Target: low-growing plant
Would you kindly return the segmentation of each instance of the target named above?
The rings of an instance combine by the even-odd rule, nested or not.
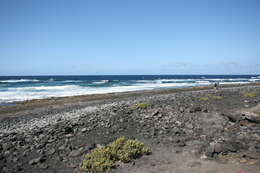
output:
[[[201,101],[208,101],[209,99],[209,97],[202,97],[198,99]]]
[[[208,97],[212,97],[212,94],[209,93],[204,96]]]
[[[221,96],[212,96],[213,99],[220,100],[224,98]]]
[[[113,166],[113,161],[111,158],[111,151],[106,147],[99,147],[101,148],[97,148],[91,151],[91,153],[86,155],[81,168],[87,172],[95,171],[98,172],[110,171]]]
[[[139,158],[140,157],[145,154],[148,154],[150,152],[149,148],[145,147],[144,143],[141,142],[136,140],[130,139],[126,141],[122,147],[122,150],[119,150],[118,154],[119,160],[125,163],[129,162],[133,159]]]
[[[100,147],[93,150],[88,154],[85,157],[85,159],[82,164],[81,169],[87,172],[101,172],[110,171],[113,167],[115,162],[118,161],[124,162],[124,163],[132,161],[132,160],[142,156],[142,155],[150,153],[150,149],[146,147],[143,143],[137,140],[131,139],[127,140],[123,137],[120,137],[113,142],[109,144],[106,146]]]
[[[135,103],[135,108],[139,108],[143,109],[148,107],[149,105],[149,104],[145,102],[141,102],[136,104]]]
[[[256,97],[256,94],[251,92],[247,92],[242,95],[245,97],[250,97],[251,98]]]

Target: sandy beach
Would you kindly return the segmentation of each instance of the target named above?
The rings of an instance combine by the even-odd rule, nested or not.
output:
[[[83,172],[79,169],[85,154],[100,145],[105,145],[117,138],[123,136],[140,140],[151,148],[152,154],[125,164],[119,162],[113,172],[123,172],[130,173],[134,172],[147,173],[159,172],[166,173],[170,172],[181,173],[191,172],[198,173],[216,173],[220,172],[233,173],[240,171],[255,173],[260,173],[260,83],[238,85],[225,85],[216,91],[211,86],[192,88],[155,90],[78,96],[16,102],[14,106],[0,106],[0,170],[7,173],[14,172]],[[148,105],[143,108],[134,107],[139,103],[144,103]]]

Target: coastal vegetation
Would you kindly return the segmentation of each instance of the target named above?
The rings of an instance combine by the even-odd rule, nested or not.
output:
[[[242,94],[244,95],[242,96],[252,98],[256,97],[256,93],[251,92],[247,92]]]
[[[134,105],[134,107],[138,109],[144,109],[148,107],[150,105],[146,102],[141,102]]]
[[[95,149],[91,151],[92,152],[86,155],[81,168],[85,171],[88,172],[99,172],[110,171],[114,166],[115,162],[120,161],[124,163],[130,162],[134,159],[141,157],[143,155],[148,154],[150,153],[150,149],[144,145],[145,144],[137,140],[131,139],[127,140],[123,137],[120,137],[113,142],[109,144],[106,146],[102,146]]]
[[[209,97],[200,97],[199,100],[202,101],[208,101],[209,99]]]
[[[210,99],[219,100],[223,99],[223,96],[219,96],[208,93],[209,94],[205,94],[205,96],[199,98],[200,101],[209,101]]]
[[[220,100],[224,98],[221,96],[212,96],[213,99]]]

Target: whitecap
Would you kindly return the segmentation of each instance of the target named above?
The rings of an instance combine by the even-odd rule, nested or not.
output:
[[[0,83],[13,83],[26,82],[39,82],[39,80],[33,79],[20,79],[16,80],[1,80]]]
[[[101,81],[97,81],[91,82],[94,84],[101,84],[108,83],[110,81],[108,80],[99,80]]]

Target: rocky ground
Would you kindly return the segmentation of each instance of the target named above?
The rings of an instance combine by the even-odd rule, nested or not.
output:
[[[6,112],[0,115],[0,172],[6,173],[17,172],[60,172],[64,173],[81,172],[79,168],[85,154],[97,146],[106,144],[121,136],[129,138],[136,138],[143,142],[151,148],[152,154],[141,158],[127,164],[118,163],[118,167],[112,171],[118,173],[124,172],[129,173],[150,173],[167,172],[182,173],[190,172],[197,173],[235,173],[241,170],[247,173],[260,173],[260,85],[244,86],[227,88],[216,91],[211,89],[194,91],[185,91],[174,93],[135,96],[117,99],[109,99],[76,103],[50,107],[45,107],[29,110],[18,111],[10,113]],[[139,108],[134,105],[141,102],[149,105],[144,108]]]

